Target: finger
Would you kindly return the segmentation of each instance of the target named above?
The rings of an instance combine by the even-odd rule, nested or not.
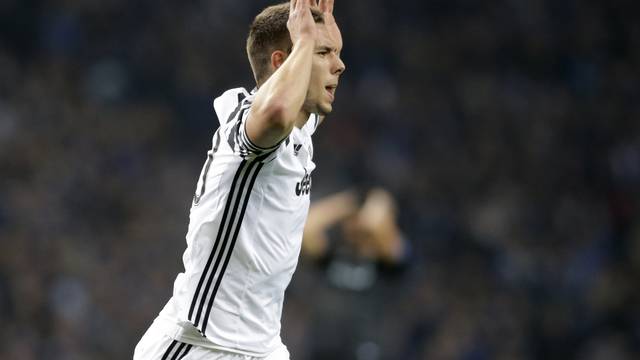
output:
[[[322,12],[326,12],[331,13],[333,12],[334,4],[334,0],[319,0],[319,7]]]

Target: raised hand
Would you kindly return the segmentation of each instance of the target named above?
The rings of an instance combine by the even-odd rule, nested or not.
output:
[[[308,39],[315,42],[317,31],[315,22],[310,9],[314,0],[290,0],[290,9],[289,18],[287,23],[287,27],[289,31],[292,43],[295,45],[298,40],[304,39]]]
[[[375,257],[379,259],[390,263],[394,263],[400,259],[404,248],[404,244],[398,227],[395,201],[389,192],[381,188],[377,188],[370,191],[363,205],[349,226],[345,228],[347,235],[351,237],[363,255]]]
[[[326,13],[333,14],[334,0],[319,0],[317,5],[323,13]]]
[[[333,15],[334,4],[334,0],[318,0],[317,4],[321,12],[323,13],[325,25],[326,25],[329,32],[329,34],[339,47],[337,48],[342,48],[343,43],[342,42],[341,32],[340,31]]]

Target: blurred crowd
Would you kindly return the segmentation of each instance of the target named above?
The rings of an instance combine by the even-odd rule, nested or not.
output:
[[[573,359],[599,360],[640,359],[640,10],[633,1],[436,0],[395,2],[337,0],[336,17],[342,28],[346,71],[341,80],[333,113],[314,136],[316,169],[314,173],[312,201],[344,189],[382,186],[394,196],[407,253],[400,267],[380,266],[366,286],[348,286],[356,277],[348,276],[337,286],[340,271],[303,256],[286,297],[282,335],[294,359],[326,360],[331,359],[458,359],[462,360]],[[0,359],[125,359],[171,293],[172,280],[180,270],[190,202],[217,123],[211,104],[214,97],[231,87],[254,87],[243,44],[250,21],[269,1],[4,0],[0,2]],[[343,233],[331,234],[332,242],[345,241]]]

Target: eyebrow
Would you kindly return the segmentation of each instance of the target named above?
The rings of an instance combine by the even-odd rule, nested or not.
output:
[[[341,53],[341,49],[336,48],[329,45],[320,45],[316,47],[316,51],[325,51]]]

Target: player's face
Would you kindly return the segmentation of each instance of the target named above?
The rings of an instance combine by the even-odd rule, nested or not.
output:
[[[335,92],[338,84],[339,78],[345,69],[345,65],[340,58],[340,53],[342,44],[342,40],[332,38],[324,24],[317,24],[318,28],[318,36],[316,42],[315,52],[313,58],[310,82],[304,107],[306,111],[323,115],[329,114],[332,110],[332,104],[335,98]]]

